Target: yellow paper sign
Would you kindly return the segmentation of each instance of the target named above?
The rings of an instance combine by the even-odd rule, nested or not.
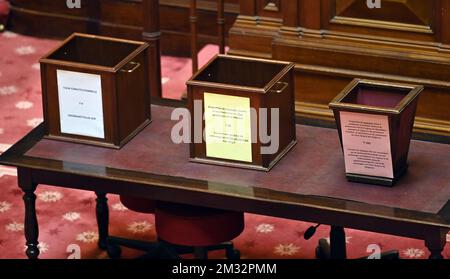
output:
[[[209,93],[205,93],[204,96],[206,152],[207,157],[224,159],[247,162],[252,162],[251,118],[250,102],[250,98],[222,95]]]

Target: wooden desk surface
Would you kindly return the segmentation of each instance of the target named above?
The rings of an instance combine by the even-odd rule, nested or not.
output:
[[[231,209],[295,219],[298,214],[293,208],[311,208],[311,213],[302,212],[298,219],[327,223],[331,222],[317,216],[317,210],[353,216],[379,218],[440,227],[446,229],[450,228],[450,145],[413,141],[410,150],[408,173],[395,187],[391,188],[346,182],[343,158],[337,130],[297,125],[298,144],[270,173],[188,162],[189,144],[174,144],[170,137],[171,129],[176,122],[169,119],[173,108],[154,106],[152,110],[153,123],[120,150],[42,139],[43,132],[40,126],[0,157],[0,163],[49,172],[67,176],[53,182],[48,174],[32,174],[41,183],[92,190],[97,187],[104,192],[151,197],[158,199]],[[95,178],[111,181],[111,185],[95,183],[83,185],[68,177],[72,175]],[[350,223],[344,226],[365,229],[367,224],[357,223],[356,219],[349,219]],[[148,187],[132,188],[139,184]]]
[[[349,200],[365,203],[432,213],[438,213],[450,199],[450,145],[413,141],[410,152],[408,173],[395,187],[391,188],[347,182],[345,178],[344,162],[337,130],[297,125],[298,145],[269,173],[218,166],[206,165],[189,162],[189,144],[174,144],[170,138],[171,130],[176,122],[170,120],[171,108],[153,106],[153,123],[121,150],[115,150],[49,140],[41,140],[25,154],[28,156],[35,157],[128,170],[207,181],[211,183],[219,183],[230,184],[230,188],[217,190],[235,192],[232,185],[244,186],[248,189],[239,189],[249,195],[254,187],[295,194],[319,196]],[[210,190],[215,191],[212,184]]]
[[[174,144],[170,137],[172,127],[176,122],[170,120],[171,108],[155,106],[153,112],[153,123],[121,150],[114,150],[50,140],[41,140],[25,154],[29,156],[127,170],[206,181],[210,183],[224,183],[230,186],[215,190],[239,194],[240,190],[250,196],[253,188],[264,188],[280,192],[343,199],[364,203],[431,213],[438,213],[450,199],[450,145],[413,141],[410,150],[408,173],[395,187],[391,188],[346,182],[343,157],[336,130],[297,125],[298,144],[270,173],[201,164],[189,162],[189,144]],[[210,184],[210,190],[214,191],[214,184]]]
[[[38,227],[35,208],[35,188],[40,184],[95,191],[97,195],[97,214],[100,234],[99,245],[105,249],[107,241],[107,214],[106,193],[120,194],[222,209],[233,210],[344,227],[422,239],[431,252],[430,258],[442,258],[442,252],[450,226],[450,145],[413,141],[411,146],[408,172],[394,189],[346,182],[343,158],[336,130],[297,125],[298,145],[269,173],[188,162],[188,144],[174,144],[169,137],[174,123],[169,117],[173,108],[154,106],[152,110],[153,122],[123,148],[119,150],[55,141],[43,139],[44,131],[42,124],[0,156],[0,164],[18,167],[19,186],[24,191],[26,236],[28,243],[27,256],[34,259],[39,255],[38,244]]]

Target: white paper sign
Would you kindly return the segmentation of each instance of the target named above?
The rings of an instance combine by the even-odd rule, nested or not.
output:
[[[389,178],[393,178],[393,170],[390,141],[388,116],[347,112],[341,112],[340,117],[342,132],[342,137],[345,161],[346,173],[366,175]]]
[[[101,75],[89,74],[69,71],[57,70],[57,77],[61,133],[92,137],[97,138],[104,138],[103,104],[102,100]]]
[[[204,93],[205,115],[205,125],[206,155],[210,157],[247,162],[252,162],[251,122],[250,103],[250,99],[248,98],[209,93]]]

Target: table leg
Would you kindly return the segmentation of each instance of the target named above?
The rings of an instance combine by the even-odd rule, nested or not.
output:
[[[38,246],[39,245],[38,238],[39,234],[39,230],[35,206],[36,197],[35,193],[34,193],[38,185],[32,182],[31,170],[28,169],[18,168],[18,183],[24,194],[23,198],[25,207],[25,217],[24,228],[27,248],[26,253],[29,259],[37,259],[40,252]]]
[[[447,232],[440,230],[439,230],[429,234],[426,239],[425,242],[426,247],[429,249],[430,253],[431,253],[429,258],[432,259],[442,259],[444,258],[442,254],[442,252],[446,244],[446,236]]]
[[[107,202],[107,198],[105,193],[96,192],[97,197],[96,202],[96,215],[98,227],[99,234],[98,247],[103,250],[107,249],[108,234],[109,235],[108,231],[109,221],[109,211]]]
[[[330,249],[331,259],[346,259],[346,240],[345,231],[343,227],[337,226],[333,226],[331,227],[330,238]]]

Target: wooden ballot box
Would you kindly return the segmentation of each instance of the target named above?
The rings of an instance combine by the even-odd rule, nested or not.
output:
[[[346,176],[349,181],[360,182],[392,187],[407,170],[407,160],[413,126],[419,95],[423,89],[423,86],[354,79],[328,106],[333,109],[343,149],[345,160]]]
[[[75,33],[68,38],[58,47],[40,60],[42,85],[45,133],[47,138],[101,146],[113,148],[120,148],[131,139],[151,121],[147,58],[148,44],[144,42],[133,41]]]
[[[191,141],[190,156],[192,162],[206,163],[268,171],[295,145],[296,141],[294,103],[293,63],[260,59],[246,58],[234,56],[217,55],[187,82],[189,107],[191,114]]]

